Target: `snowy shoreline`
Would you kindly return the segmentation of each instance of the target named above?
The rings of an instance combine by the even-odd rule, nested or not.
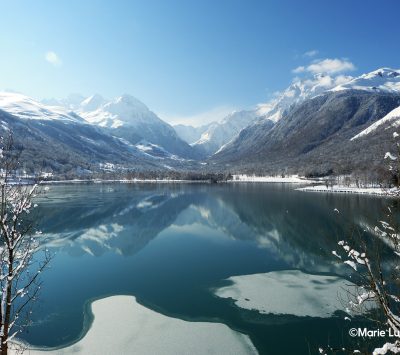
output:
[[[183,180],[175,179],[177,180],[169,179],[135,179],[127,180],[123,179],[119,180],[113,180],[93,179],[89,180],[77,179],[71,180],[61,180],[47,181],[43,181],[42,184],[50,184],[48,185],[57,184],[65,184],[96,183],[209,183],[209,180]]]
[[[298,188],[296,188],[297,191],[314,192],[337,193],[344,193],[359,194],[372,195],[384,197],[391,197],[390,193],[393,189],[386,189],[378,187],[356,188],[358,187],[347,187],[339,185],[335,185],[331,187],[327,187],[326,185],[317,185],[313,186],[309,186]]]
[[[394,189],[390,189],[378,187],[363,187],[361,188],[353,186],[334,185],[328,187],[319,180],[314,179],[312,180],[302,176],[297,175],[293,175],[285,177],[273,176],[237,175],[233,175],[233,179],[219,182],[220,183],[228,183],[232,184],[239,183],[269,183],[298,184],[308,185],[303,187],[297,187],[293,190],[306,192],[360,194],[385,197],[391,197],[391,193]],[[115,180],[91,179],[92,180],[75,179],[73,180],[65,180],[43,181],[40,184],[47,185],[80,184],[137,184],[210,184],[210,180],[194,180],[172,179],[133,179],[129,180],[125,179]]]
[[[42,184],[57,184],[90,183],[210,183],[210,180],[196,180],[174,179],[138,179],[117,179],[113,180],[101,179],[84,179],[62,180],[55,180],[43,181]],[[315,183],[315,180],[310,180],[304,177],[297,175],[293,175],[285,177],[275,176],[258,176],[252,175],[240,174],[238,175],[232,175],[232,180],[220,181],[223,182],[233,183],[240,182],[253,182],[276,183],[301,183],[306,184]]]
[[[354,186],[333,185],[327,187],[326,184],[322,184],[322,181],[317,179],[308,179],[305,177],[297,175],[293,175],[285,177],[271,176],[259,176],[237,175],[233,175],[233,179],[227,182],[232,183],[252,182],[259,183],[280,183],[303,184],[308,186],[294,188],[296,191],[313,192],[338,193],[363,194],[385,197],[391,197],[390,192],[395,190],[393,189],[386,189],[379,187],[367,187],[361,188]]]
[[[46,349],[28,348],[27,352],[31,355],[96,354],[161,354],[165,355],[186,354],[254,354],[258,353],[248,336],[231,329],[225,324],[208,322],[190,322],[160,314],[139,304],[134,296],[112,296],[94,301],[91,306],[94,319],[87,333],[77,342],[64,348]],[[13,355],[18,353],[14,351],[9,352]]]
[[[242,175],[233,175],[233,176],[232,180],[228,180],[228,182],[232,183],[241,182],[252,182],[275,183],[302,183],[307,184],[315,182],[316,181],[309,180],[304,177],[302,177],[298,175],[293,175],[285,177],[277,176],[261,176],[241,174]]]

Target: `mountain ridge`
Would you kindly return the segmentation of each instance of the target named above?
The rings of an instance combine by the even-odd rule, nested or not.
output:
[[[81,170],[96,170],[108,164],[130,169],[218,171],[256,171],[274,174],[284,172],[307,174],[319,174],[344,173],[359,169],[381,169],[383,149],[389,151],[394,132],[400,125],[400,72],[386,67],[356,77],[321,75],[294,80],[287,88],[268,102],[249,110],[235,111],[221,120],[196,128],[182,125],[174,127],[163,121],[141,101],[126,93],[109,101],[98,94],[83,98],[78,93],[66,99],[38,101],[18,93],[0,92],[0,107],[1,133],[5,136],[7,130],[16,131],[18,144],[27,148],[30,161],[24,163],[32,169],[39,164],[41,154],[49,167],[65,171],[63,164],[74,171],[74,163]],[[64,105],[63,107],[45,104],[45,102]]]

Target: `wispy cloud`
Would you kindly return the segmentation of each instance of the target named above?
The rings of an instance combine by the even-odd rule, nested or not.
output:
[[[49,51],[45,53],[45,60],[54,66],[56,66],[57,67],[62,65],[62,61],[58,55],[53,51]]]
[[[334,74],[351,71],[356,69],[353,63],[346,59],[335,59],[327,58],[325,59],[317,60],[307,66],[300,66],[294,69],[293,73],[299,74],[298,73],[308,72],[314,74],[324,73],[327,74]]]
[[[313,50],[308,51],[304,53],[303,52],[303,57],[310,57],[308,58],[316,56],[319,52],[319,51],[315,49]]]

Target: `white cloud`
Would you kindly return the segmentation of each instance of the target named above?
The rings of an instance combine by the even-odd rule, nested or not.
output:
[[[314,88],[314,90],[325,89],[330,89],[342,84],[349,82],[354,77],[342,75],[334,76],[323,74],[321,75],[317,75],[311,78],[304,80],[298,79],[300,78],[295,78],[293,82],[301,83],[307,88]]]
[[[169,123],[173,125],[180,124],[191,125],[197,127],[215,121],[219,121],[237,109],[231,106],[218,106],[206,111],[195,114],[189,115],[175,115],[165,114],[159,113],[159,117],[160,117]]]
[[[325,58],[327,59],[318,60],[307,66],[300,66],[294,69],[292,73],[298,73],[307,72],[315,74],[323,73],[330,74],[334,74],[349,71],[355,70],[356,68],[353,63],[345,59],[335,59]]]
[[[62,64],[62,62],[58,55],[53,51],[47,51],[45,55],[45,60],[54,66],[61,66]]]
[[[256,106],[257,112],[260,115],[264,115],[270,112],[274,105],[275,101],[273,100],[269,101],[271,102],[257,104]]]
[[[296,74],[301,73],[306,71],[306,67],[304,66],[298,66],[298,67],[292,70],[292,72]]]
[[[303,57],[312,57],[316,56],[319,52],[320,51],[313,49],[315,50],[312,50],[308,51],[303,54]]]

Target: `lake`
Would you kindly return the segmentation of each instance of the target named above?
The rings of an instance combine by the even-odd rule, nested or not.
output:
[[[337,275],[350,280],[351,269],[340,264],[331,251],[337,249],[337,241],[344,238],[354,227],[365,229],[373,226],[390,203],[388,199],[358,195],[308,193],[294,190],[295,185],[245,183],[229,184],[100,184],[51,186],[45,197],[39,200],[40,228],[53,255],[50,267],[42,275],[43,284],[39,302],[35,305],[32,326],[20,337],[36,346],[57,347],[76,342],[87,330],[91,322],[88,311],[90,301],[112,295],[134,295],[141,304],[160,313],[186,320],[221,322],[236,330],[248,335],[261,354],[304,354],[315,353],[319,346],[330,344],[340,347],[351,341],[347,333],[350,326],[344,319],[345,314],[339,311],[329,317],[303,316],[288,314],[265,314],[239,307],[230,299],[217,297],[214,291],[228,284],[227,277],[294,270],[313,275]],[[293,287],[294,295],[300,291]]]

